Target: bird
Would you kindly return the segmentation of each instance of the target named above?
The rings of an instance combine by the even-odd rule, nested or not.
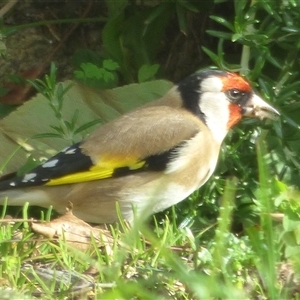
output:
[[[215,69],[204,69],[196,72],[175,85],[162,97],[126,113],[98,128],[83,140],[68,147],[25,174],[19,176],[7,175],[0,180],[0,204],[8,198],[8,205],[20,206],[27,202],[34,206],[47,207],[52,206],[59,213],[63,213],[71,201],[73,214],[84,221],[101,224],[118,222],[120,216],[131,224],[139,216],[145,218],[179,203],[204,184],[212,175],[216,167],[222,143],[230,129],[244,117],[273,118],[280,113],[254,92],[249,82],[239,74]]]

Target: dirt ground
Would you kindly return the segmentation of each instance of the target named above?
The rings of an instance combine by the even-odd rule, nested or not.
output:
[[[14,5],[3,15],[3,23],[0,27],[0,50],[2,54],[0,58],[0,97],[1,97],[7,88],[16,89],[11,83],[11,76],[19,75],[29,79],[40,78],[48,72],[51,61],[55,62],[58,68],[58,79],[63,80],[72,78],[73,69],[71,60],[75,52],[79,49],[86,48],[98,52],[103,51],[101,36],[107,14],[107,9],[104,0],[75,1],[67,0],[54,1],[36,0],[16,0]],[[159,63],[163,71],[163,78],[176,82],[193,72],[201,66],[207,66],[210,62],[207,55],[202,52],[201,46],[214,45],[215,41],[206,32],[207,27],[213,28],[213,23],[208,17],[209,11],[199,11],[199,13],[187,15],[188,24],[190,29],[186,35],[179,31],[177,17],[170,21],[164,38],[161,43],[161,48],[155,63]],[[0,98],[1,103],[9,104],[19,104],[32,96],[30,92],[22,93],[21,97],[19,92],[15,92],[8,96]],[[76,22],[52,24],[46,21],[55,21],[70,19],[81,19],[84,18],[103,18],[96,22],[88,22],[80,23]],[[0,16],[6,5],[2,4],[0,8]],[[153,5],[153,1],[149,4]]]
[[[63,80],[72,77],[73,71],[70,60],[77,49],[86,48],[97,51],[101,51],[101,31],[98,27],[103,26],[103,22],[89,23],[46,24],[48,20],[78,19],[85,15],[90,18],[94,18],[96,10],[101,11],[101,3],[98,2],[90,4],[89,1],[47,1],[35,0],[33,1],[21,0],[5,14],[3,19],[2,38],[0,42],[2,43],[2,55],[0,58],[0,85],[7,88],[7,82],[11,82],[11,76],[19,75],[28,78],[42,77],[48,71],[51,60],[55,62],[59,70],[59,80]],[[15,30],[15,28],[26,27],[27,25],[32,27]],[[37,26],[30,26],[36,22]],[[8,29],[11,32],[7,34]]]

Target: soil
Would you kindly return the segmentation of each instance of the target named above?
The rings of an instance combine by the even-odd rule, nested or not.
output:
[[[59,20],[89,18],[107,18],[107,9],[104,1],[78,1],[64,0],[56,1],[34,0],[20,0],[4,15],[2,32],[26,24],[31,27],[18,30],[8,35],[0,42],[6,49],[0,59],[0,96],[5,91],[1,91],[1,86],[14,91],[0,99],[0,102],[8,104],[19,104],[31,97],[33,90],[20,91],[11,82],[12,75],[16,75],[31,79],[36,78],[42,78],[44,74],[48,72],[51,61],[55,62],[58,67],[58,80],[71,79],[73,74],[72,57],[78,49],[86,48],[98,52],[103,51],[101,36],[105,22],[66,23],[31,26],[37,22]],[[156,63],[160,64],[162,70],[161,77],[176,82],[198,69],[211,63],[200,47],[209,45],[210,49],[215,46],[216,40],[205,33],[207,28],[213,28],[213,23],[208,17],[210,12],[206,10],[202,12],[187,14],[188,30],[186,34],[182,33],[178,27],[178,20],[176,16],[171,20],[161,44]],[[154,5],[156,1],[142,1],[150,6]]]

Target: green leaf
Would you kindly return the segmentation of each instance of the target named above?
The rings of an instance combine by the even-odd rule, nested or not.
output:
[[[212,61],[218,65],[220,64],[220,57],[213,52],[207,48],[206,47],[202,47],[202,50],[210,57]]]
[[[98,119],[91,121],[84,124],[75,130],[74,133],[77,134],[83,131],[90,129],[90,127],[94,127],[92,126],[102,123],[102,120],[101,119]]]
[[[176,10],[179,26],[181,32],[185,35],[187,35],[187,27],[186,14],[186,10],[181,4],[180,6],[180,1],[176,6]]]
[[[300,223],[299,216],[296,214],[292,215],[292,213],[288,214],[290,215],[284,216],[283,221],[283,227],[286,232],[292,231],[300,227]]]
[[[199,12],[198,8],[186,0],[178,0],[178,4],[182,6],[186,9],[192,12],[197,13]]]
[[[81,81],[90,86],[105,89],[110,88],[115,86],[118,80],[116,73],[114,71],[119,65],[111,60],[106,60],[102,62],[105,67],[98,67],[97,65],[90,63],[82,63],[80,67],[81,67],[82,71],[75,71],[74,74],[75,78]]]
[[[225,32],[221,31],[211,30],[207,30],[206,32],[211,35],[219,38],[230,40],[232,39],[232,33]]]
[[[236,34],[233,34],[231,38],[232,42],[236,42],[237,41],[243,37],[243,35],[239,33],[234,33]]]
[[[84,80],[85,78],[85,73],[82,71],[80,71],[76,70],[75,72],[74,70],[74,75],[76,79],[80,80],[80,79]]]
[[[77,50],[72,58],[72,64],[74,67],[74,69],[79,69],[81,64],[89,62],[100,67],[102,63],[103,59],[102,56],[91,50],[87,49],[79,49],[81,50]]]
[[[105,26],[102,32],[102,38],[104,49],[112,58],[115,61],[119,63],[123,61],[123,51],[121,42],[120,37],[123,29],[124,23],[124,18],[121,14],[119,16],[109,21]]]
[[[235,31],[235,29],[233,25],[225,19],[221,17],[215,16],[210,16],[211,19],[215,21],[224,26],[233,32]]]
[[[300,253],[300,248],[297,244],[297,246],[286,246],[285,251],[285,256],[286,258],[295,257],[299,257]]]
[[[146,19],[145,22],[146,26],[147,25],[154,22],[158,19],[160,19],[161,16],[165,14],[166,11],[170,8],[167,2],[165,2],[160,5],[156,6]]]
[[[104,60],[103,63],[103,68],[104,68],[111,71],[117,70],[119,68],[119,64],[110,59],[106,59],[108,60]]]
[[[102,75],[105,82],[113,81],[114,79],[114,75],[110,72],[105,71],[107,70],[102,69]]]
[[[155,65],[143,65],[139,70],[138,75],[138,79],[139,83],[141,83],[149,80],[153,78],[157,72],[160,66],[157,64],[153,64]]]
[[[283,21],[282,20],[279,14],[278,13],[278,7],[276,5],[272,5],[272,2],[269,3],[268,1],[260,1],[260,3],[267,12],[271,15],[279,22]]]
[[[94,78],[98,79],[102,78],[101,71],[101,69],[95,65],[91,63],[82,63],[81,66],[80,66],[83,71],[86,78]]]

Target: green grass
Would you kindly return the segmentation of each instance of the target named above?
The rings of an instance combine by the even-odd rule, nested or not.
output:
[[[273,198],[274,194],[273,181],[269,174],[264,159],[265,154],[264,144],[260,140],[257,147],[260,184],[256,192],[260,215],[259,222],[246,228],[243,234],[238,235],[231,232],[232,214],[235,207],[235,198],[238,181],[234,178],[227,180],[223,196],[220,202],[219,215],[216,225],[209,228],[213,233],[210,237],[204,238],[205,227],[200,233],[192,226],[176,226],[175,209],[170,217],[156,219],[148,224],[142,224],[138,220],[130,230],[124,223],[111,228],[113,242],[105,247],[92,241],[90,249],[83,252],[69,246],[63,239],[56,241],[45,239],[37,236],[22,222],[11,223],[3,222],[0,231],[0,253],[1,257],[0,270],[0,299],[33,299],[38,296],[44,299],[65,299],[69,298],[86,299],[299,299],[299,294],[295,294],[293,284],[288,287],[280,277],[279,270],[281,264],[288,262],[294,269],[294,277],[299,276],[299,262],[297,267],[297,253],[288,257],[285,252],[288,244],[282,237],[289,233],[290,229],[271,219],[270,213],[275,211]],[[276,209],[282,211],[287,219],[291,218],[291,214],[278,207]],[[299,229],[299,222],[294,224],[294,228]]]

